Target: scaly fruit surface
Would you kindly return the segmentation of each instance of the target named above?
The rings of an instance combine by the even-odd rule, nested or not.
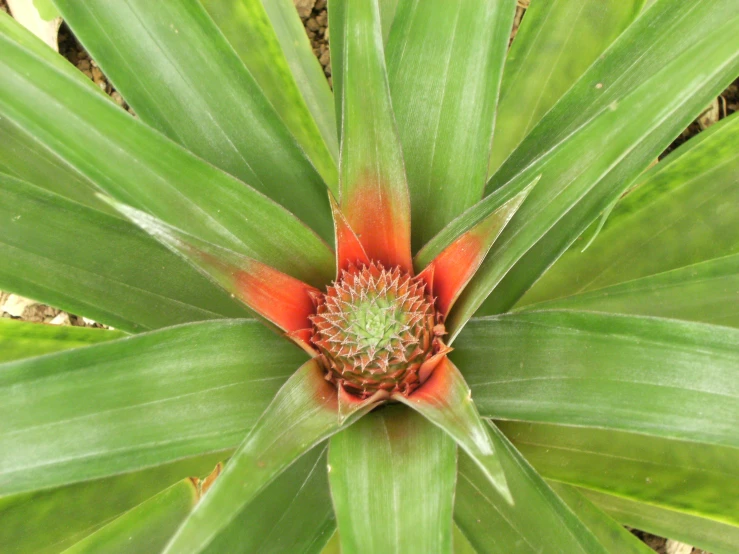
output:
[[[428,293],[425,281],[404,272],[399,268],[387,269],[375,262],[360,268],[353,266],[342,272],[337,281],[327,288],[327,293],[318,297],[316,315],[312,316],[314,330],[313,343],[320,351],[320,359],[327,371],[327,379],[357,396],[366,397],[379,390],[409,394],[420,384],[419,371],[424,361],[430,358],[441,346],[440,336],[444,333],[434,307],[434,300]]]

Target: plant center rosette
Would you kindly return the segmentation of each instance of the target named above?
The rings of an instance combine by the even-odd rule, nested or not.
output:
[[[423,278],[411,275],[398,268],[387,269],[375,262],[358,267],[351,264],[327,290],[325,294],[316,295],[316,313],[310,318],[313,324],[312,344],[320,351],[319,359],[326,371],[326,379],[356,396],[366,398],[380,391],[408,395],[427,379],[441,354],[448,350],[441,340],[445,332],[441,314],[437,313],[434,300]]]

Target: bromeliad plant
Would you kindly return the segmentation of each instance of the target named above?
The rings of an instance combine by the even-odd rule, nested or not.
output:
[[[0,323],[0,537],[2,552],[342,552],[641,552],[647,549],[619,524],[635,526],[724,553],[739,547],[739,321],[736,308],[738,278],[739,120],[731,116],[648,169],[675,137],[739,72],[739,13],[733,0],[533,0],[509,51],[516,0],[332,0],[329,5],[333,96],[289,0],[54,1],[58,10],[138,115],[131,118],[59,56],[0,13],[0,287],[115,326],[116,331]]]

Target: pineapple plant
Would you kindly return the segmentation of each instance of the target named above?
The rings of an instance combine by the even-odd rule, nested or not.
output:
[[[516,0],[331,0],[328,5],[332,89],[324,77],[291,0],[181,0],[176,2],[56,0],[52,3],[137,115],[126,113],[64,59],[5,14],[0,15],[0,287],[112,326],[117,330],[64,328],[0,319],[0,549],[4,552],[162,552],[167,554],[253,552],[648,552],[622,525],[658,532],[721,554],[739,547],[739,337],[736,298],[739,268],[737,118],[731,115],[657,162],[664,149],[739,73],[739,16],[735,0],[533,0],[509,49]]]

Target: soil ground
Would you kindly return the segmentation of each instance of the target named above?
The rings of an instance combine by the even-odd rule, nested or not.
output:
[[[0,291],[0,316],[37,322],[84,326],[106,327],[91,320],[63,312],[57,309]],[[330,85],[332,84],[328,38],[326,0],[293,0],[303,23],[315,55],[322,67]],[[739,109],[739,79],[737,79],[709,105],[699,117],[685,129],[659,157],[660,159],[689,139]],[[61,54],[111,96],[121,108],[135,114],[78,42],[67,26],[63,24],[59,34],[59,49]],[[632,533],[654,550],[661,554],[710,554],[702,550],[674,541],[659,537],[634,529]],[[511,37],[511,43],[516,34],[530,0],[519,0]],[[8,12],[5,0],[0,0],[0,10]]]

